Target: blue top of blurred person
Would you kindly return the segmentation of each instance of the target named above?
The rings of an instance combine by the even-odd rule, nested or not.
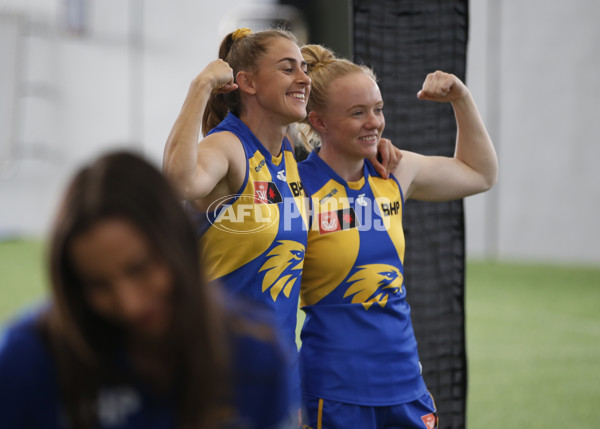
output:
[[[6,429],[28,428],[51,429],[65,429],[69,427],[65,421],[56,365],[39,321],[44,317],[44,309],[37,309],[22,315],[5,330],[0,340],[0,412],[2,427]],[[260,334],[260,321],[247,319],[245,323],[250,329],[239,329],[231,335],[232,363],[232,402],[225,411],[229,414],[218,427],[251,429],[256,428],[283,428],[289,417],[289,384],[287,362],[278,342],[271,341]],[[174,412],[176,406],[176,394],[155,392],[135,371],[125,352],[121,350],[114,355],[114,366],[119,369],[120,380],[108,382],[99,390],[96,403],[97,427],[103,429],[161,429],[177,427]],[[253,318],[259,313],[254,312]]]

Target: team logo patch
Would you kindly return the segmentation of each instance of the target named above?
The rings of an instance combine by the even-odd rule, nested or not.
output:
[[[357,267],[358,271],[351,276],[347,282],[349,286],[344,295],[344,298],[351,297],[351,303],[362,303],[366,311],[371,307],[373,303],[377,303],[383,308],[387,303],[389,295],[402,293],[403,276],[397,268],[391,265],[383,264],[370,264]]]
[[[282,291],[285,296],[289,298],[292,288],[301,275],[304,261],[305,247],[301,244],[295,241],[287,240],[279,240],[276,245],[267,255],[267,259],[258,272],[266,271],[262,284],[262,292],[269,290],[273,301],[276,301]]]
[[[356,216],[353,208],[350,208],[321,213],[318,215],[320,235],[338,231],[351,229],[357,226]]]
[[[427,429],[432,429],[436,428],[437,423],[437,419],[436,414],[432,413],[421,417],[421,419]]]
[[[254,186],[254,202],[257,204],[274,204],[282,202],[282,196],[274,182],[270,182],[256,181],[253,182]]]

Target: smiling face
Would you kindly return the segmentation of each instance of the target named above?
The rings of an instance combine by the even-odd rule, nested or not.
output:
[[[258,62],[256,71],[250,74],[253,82],[252,90],[258,104],[272,119],[279,120],[284,125],[304,119],[306,115],[306,104],[310,90],[310,79],[306,74],[306,64],[297,45],[293,41],[279,37],[273,39],[270,43],[266,53]]]
[[[74,268],[83,285],[88,303],[100,316],[123,327],[131,335],[148,338],[158,338],[165,334],[170,324],[171,314],[171,297],[173,289],[173,276],[165,262],[159,258],[143,235],[130,222],[117,218],[111,218],[100,222],[74,238],[69,249]]]
[[[320,119],[317,127],[322,139],[323,149],[327,145],[337,153],[349,159],[360,159],[376,156],[378,144],[385,126],[385,119],[383,113],[383,102],[380,90],[376,82],[369,76],[361,71],[340,77],[332,81],[327,91],[327,106],[320,112],[314,112]]]

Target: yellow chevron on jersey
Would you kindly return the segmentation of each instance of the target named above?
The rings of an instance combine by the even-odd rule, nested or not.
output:
[[[265,182],[270,183],[272,179],[269,169],[265,167],[265,158],[258,149],[248,161],[249,173],[252,180],[248,180],[245,187],[234,202],[222,210],[202,237],[200,241],[200,246],[203,257],[206,274],[209,281],[222,277],[256,258],[268,249],[277,235],[279,228],[279,209],[273,204],[255,204],[255,182],[261,183]],[[235,257],[231,254],[235,248]]]
[[[358,231],[355,229],[333,232],[329,234],[320,234],[321,227],[319,215],[349,208],[349,202],[344,185],[331,180],[311,196],[313,221],[309,235],[313,248],[319,250],[308,252],[305,256],[305,265],[316,266],[321,266],[323,258],[326,258],[327,269],[304,271],[302,279],[301,305],[312,305],[318,302],[336,288],[348,274],[358,254]]]
[[[375,303],[385,307],[389,294],[401,294],[403,281],[402,267],[405,245],[402,224],[402,194],[396,181],[379,177],[366,173],[364,177],[355,182],[346,182],[329,169],[317,156],[312,156],[312,162],[300,163],[301,174],[312,203],[312,224],[309,232],[301,292],[301,306],[316,305],[327,297],[327,303],[340,302],[361,303],[366,311]]]
[[[395,180],[385,179],[379,177],[369,176],[369,182],[371,189],[375,195],[379,195],[375,199],[378,204],[379,211],[383,214],[382,218],[386,229],[390,231],[389,236],[393,243],[402,264],[404,262],[405,246],[405,238],[402,223],[403,206],[402,199],[402,195],[399,186]]]

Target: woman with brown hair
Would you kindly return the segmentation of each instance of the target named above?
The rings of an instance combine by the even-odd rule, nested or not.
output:
[[[307,216],[304,204],[304,193],[294,156],[294,149],[287,136],[288,126],[304,119],[310,91],[310,79],[295,36],[287,31],[272,29],[254,33],[248,29],[239,29],[224,37],[219,52],[219,59],[210,63],[192,82],[185,100],[166,143],[163,161],[163,171],[172,181],[193,217],[201,247],[205,256],[204,263],[208,279],[221,281],[230,293],[258,302],[272,311],[293,360],[297,360],[296,329],[299,291],[307,234]],[[297,399],[299,405],[299,374],[294,370]],[[392,158],[396,153],[392,151],[384,158]],[[384,146],[383,151],[390,150],[390,146]]]
[[[289,368],[276,333],[269,328],[269,320],[256,310],[220,299],[217,287],[207,287],[200,271],[201,258],[191,223],[172,189],[160,172],[139,156],[127,153],[114,153],[102,157],[79,171],[70,182],[63,199],[50,237],[49,256],[51,291],[48,305],[25,316],[8,328],[0,341],[0,421],[3,428],[78,428],[208,428],[233,427],[254,428],[279,427],[288,416]]]

